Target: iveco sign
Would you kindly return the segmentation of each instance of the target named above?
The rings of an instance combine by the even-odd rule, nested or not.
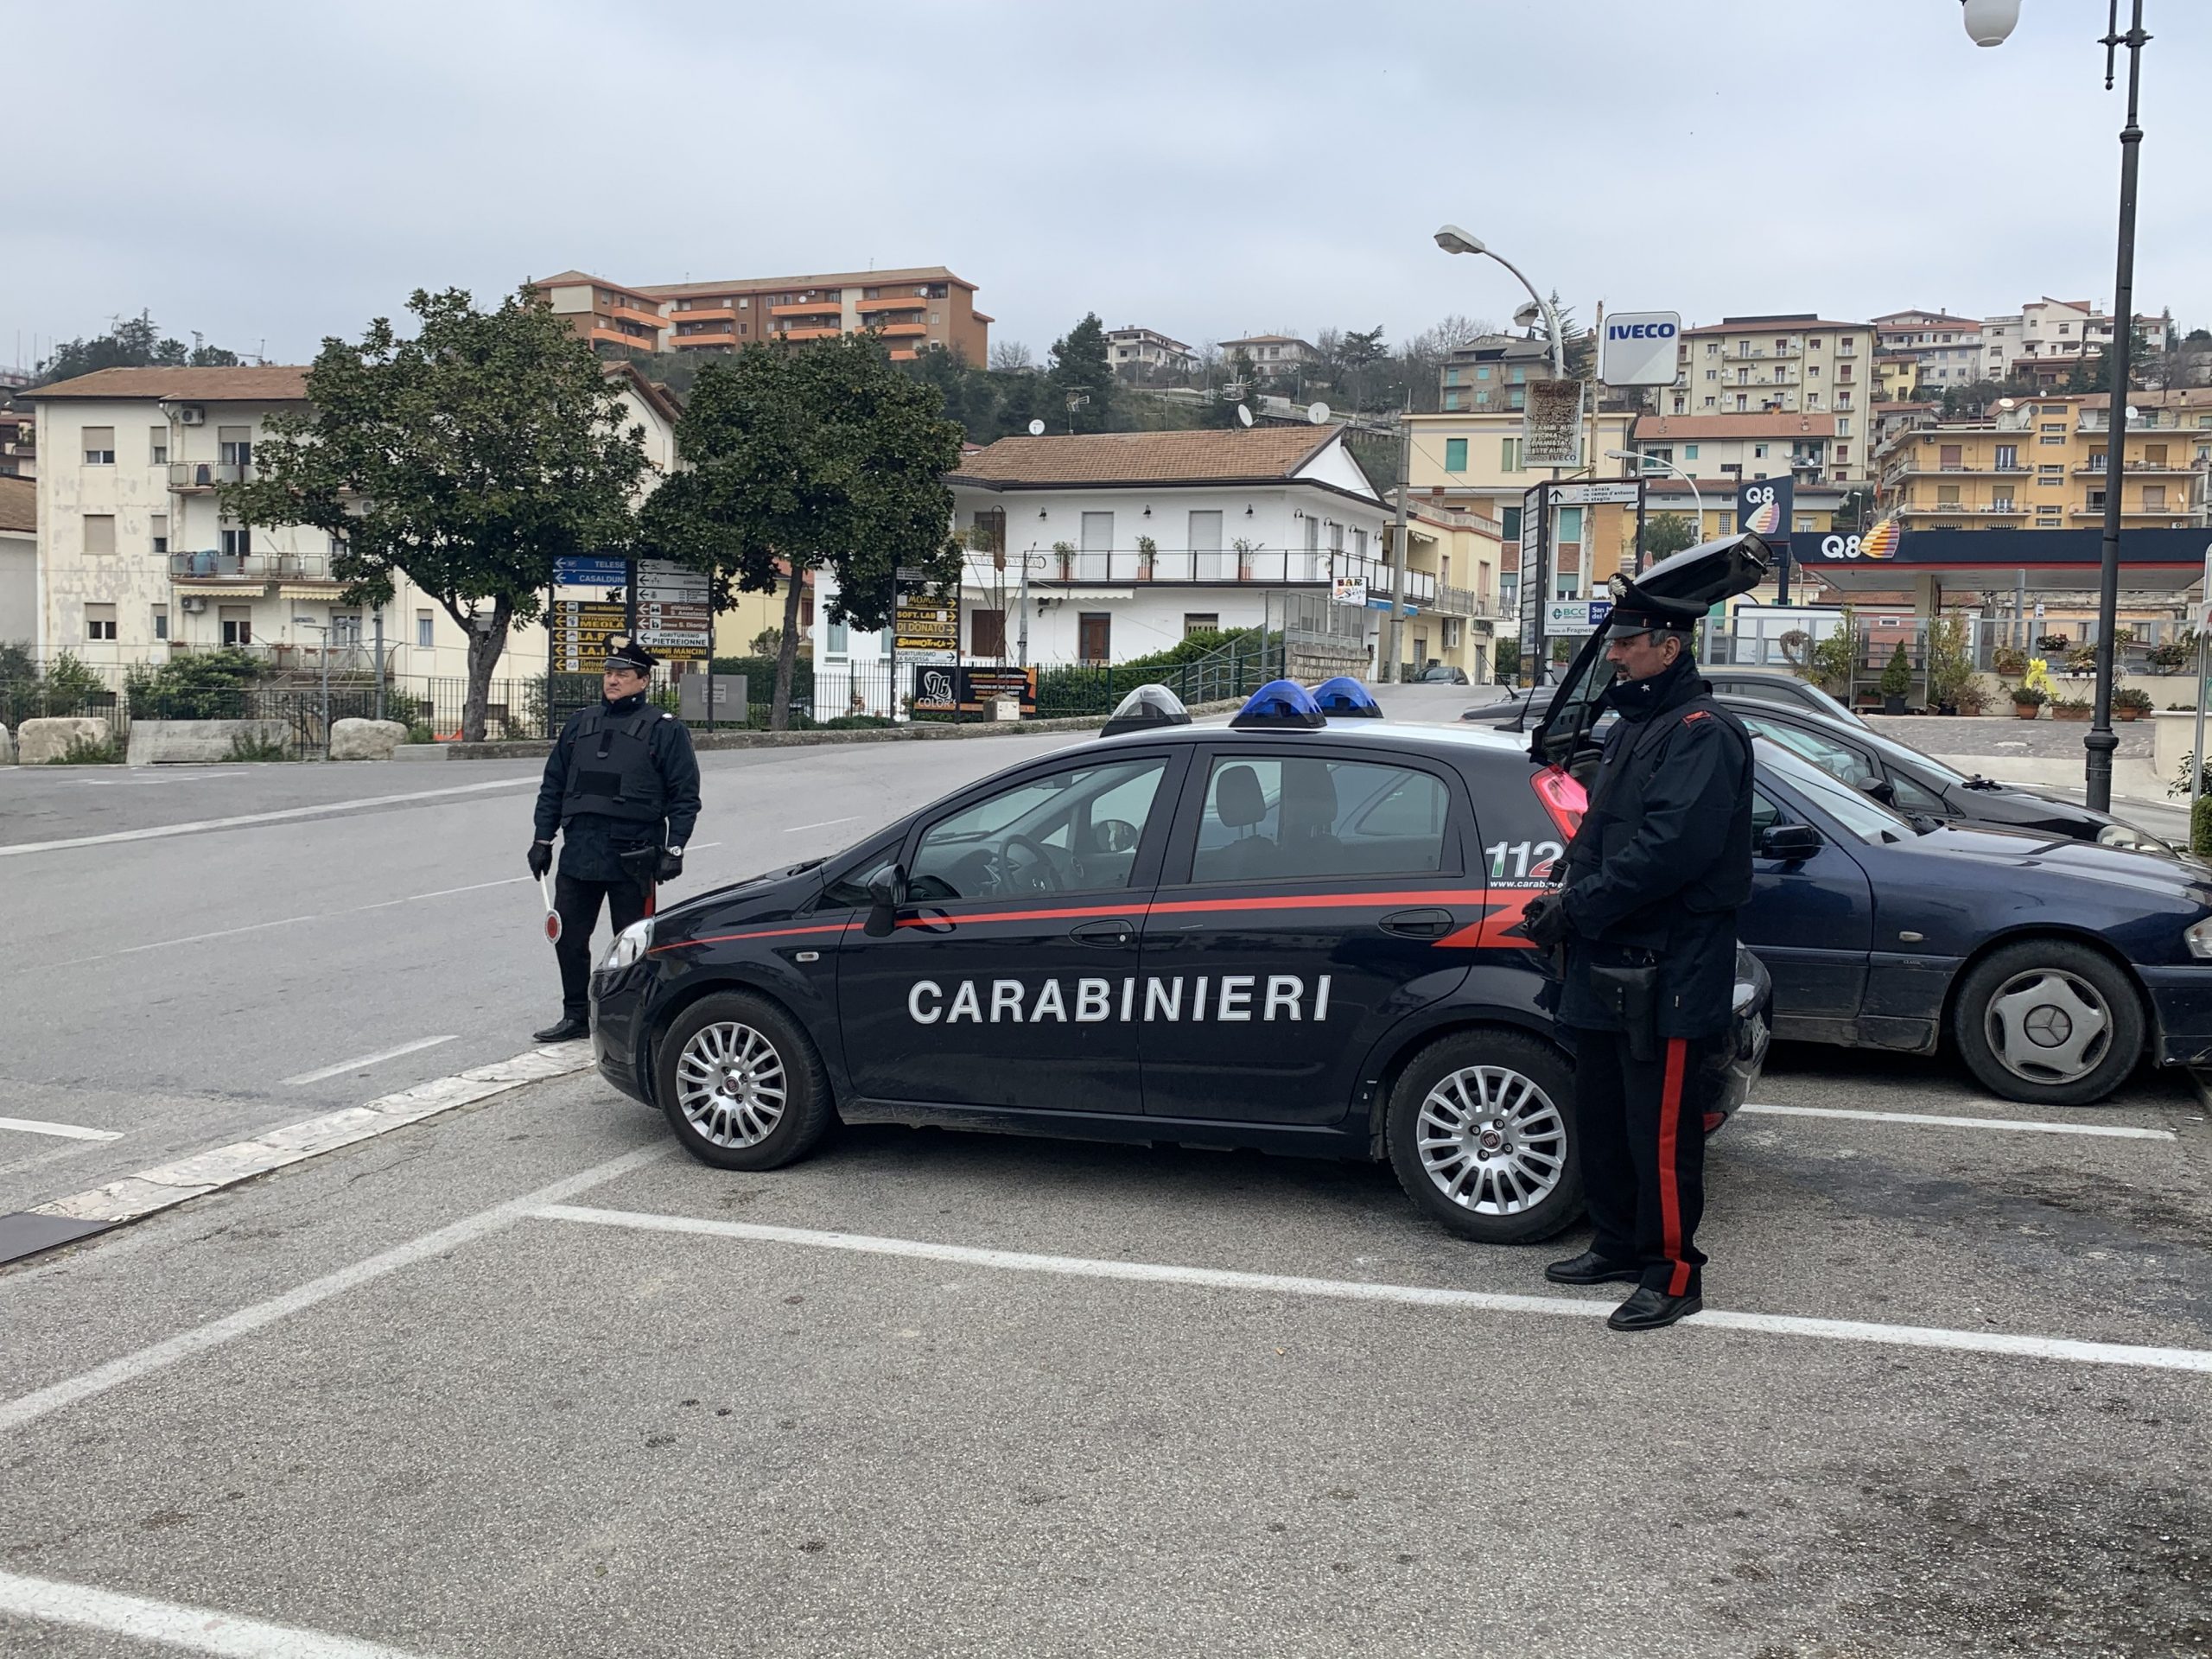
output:
[[[1677,341],[1681,329],[1679,313],[1621,313],[1605,319],[1601,345],[1599,377],[1602,384],[1618,387],[1671,385],[1677,375]]]

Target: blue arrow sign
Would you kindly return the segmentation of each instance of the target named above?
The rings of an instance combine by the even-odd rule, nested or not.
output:
[[[627,579],[627,567],[622,559],[591,556],[563,556],[554,560],[554,582],[556,586],[618,587],[624,585]]]

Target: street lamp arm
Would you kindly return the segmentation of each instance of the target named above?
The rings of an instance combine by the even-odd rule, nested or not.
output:
[[[1643,453],[1616,450],[1605,452],[1610,458],[1637,462],[1639,470],[1645,467],[1658,467],[1682,479],[1691,489],[1697,523],[1697,533],[1701,540],[1703,535],[1702,499],[1695,477],[1675,464]]]
[[[1485,254],[1505,268],[1520,281],[1545,319],[1548,338],[1554,378],[1564,380],[1567,377],[1561,329],[1558,315],[1547,298],[1540,293],[1520,269],[1495,251],[1484,248]]]

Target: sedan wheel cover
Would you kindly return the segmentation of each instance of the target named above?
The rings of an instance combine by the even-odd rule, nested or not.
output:
[[[2092,1072],[2109,1052],[2113,1026],[2112,1012],[2103,995],[2086,980],[2061,969],[2035,969],[2012,976],[1988,1001],[1984,1017],[1985,1034],[1992,1052],[2006,1070],[2026,1081],[2040,1084],[2069,1084]]]
[[[685,1120],[701,1137],[716,1147],[734,1148],[755,1146],[772,1132],[785,1114],[787,1081],[783,1061],[770,1040],[755,1028],[731,1021],[703,1027],[686,1042],[676,1065],[676,1096]]]
[[[1548,1198],[1557,1188],[1566,1167],[1567,1135],[1563,1116],[1550,1098],[1528,1077],[1506,1066],[1471,1066],[1448,1073],[1433,1086],[1421,1103],[1417,1122],[1418,1150],[1430,1179],[1452,1204],[1477,1213],[1503,1217],[1523,1213]]]

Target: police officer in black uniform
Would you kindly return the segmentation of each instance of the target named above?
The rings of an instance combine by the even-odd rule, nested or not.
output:
[[[611,636],[603,673],[601,705],[580,711],[567,722],[549,758],[536,805],[534,839],[527,856],[531,874],[540,880],[551,866],[556,829],[563,837],[554,898],[562,929],[555,947],[563,980],[563,1018],[533,1035],[540,1042],[564,1041],[588,1036],[589,950],[603,896],[613,930],[620,931],[649,913],[656,884],[682,874],[683,850],[700,810],[699,772],[687,728],[647,700],[651,671],[658,660],[626,635]]]
[[[1749,736],[1734,716],[1716,704],[1691,655],[1691,637],[1706,607],[1666,600],[1626,584],[1608,618],[1606,656],[1617,672],[1605,702],[1618,715],[1591,785],[1588,808],[1567,856],[1560,890],[1531,902],[1522,930],[1539,945],[1567,947],[1558,1016],[1575,1046],[1580,1164],[1594,1236],[1590,1249],[1546,1268],[1547,1278],[1560,1283],[1634,1282],[1637,1287],[1608,1320],[1616,1331],[1667,1326],[1700,1307],[1702,1255],[1694,1243],[1703,1205],[1704,1102],[1728,1065],[1737,938],[1733,915],[1751,894],[1752,755]]]

